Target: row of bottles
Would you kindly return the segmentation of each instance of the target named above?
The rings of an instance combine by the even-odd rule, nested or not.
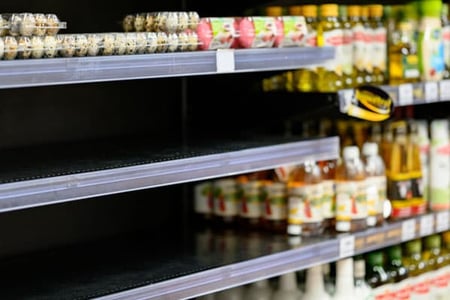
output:
[[[442,300],[450,298],[450,231],[439,234],[434,234],[421,239],[417,239],[352,257],[340,259],[335,262],[315,265],[301,271],[294,271],[285,274],[203,296],[197,299],[212,299],[281,300],[293,299],[298,300],[346,300],[350,299],[367,300],[378,299],[401,300]]]
[[[346,5],[328,4],[295,6],[296,10],[290,8],[289,13],[305,16],[308,34],[306,46],[330,46],[335,48],[336,54],[335,58],[318,67],[310,66],[293,71],[289,71],[263,80],[264,91],[281,90],[307,92],[334,92],[343,88],[351,88],[365,84],[373,85],[410,83],[422,81],[436,81],[450,78],[450,23],[448,19],[448,5],[440,0],[414,0],[401,5],[389,5],[383,6],[378,4],[362,5]],[[267,13],[272,11],[269,6]]]

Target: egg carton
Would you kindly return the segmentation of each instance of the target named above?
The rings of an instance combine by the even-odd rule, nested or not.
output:
[[[43,13],[13,13],[11,14],[0,14],[0,36],[43,36],[50,35],[55,36],[62,29],[67,29],[67,23],[60,21],[57,15],[50,13],[45,14]]]
[[[126,15],[122,21],[122,27],[125,32],[134,32],[132,31],[141,32],[145,31],[148,32],[154,32],[177,33],[182,32],[188,29],[191,30],[196,30],[200,18],[198,13],[194,11],[163,11],[161,12],[152,12],[132,14]]]

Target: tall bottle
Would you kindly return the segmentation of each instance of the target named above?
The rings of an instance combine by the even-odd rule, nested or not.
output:
[[[248,285],[245,290],[244,292],[243,299],[248,300],[271,300],[272,298],[273,290],[268,279],[262,279]]]
[[[338,19],[338,4],[323,4],[319,6],[320,12],[320,19],[317,32],[318,40],[318,46],[323,47],[327,46],[335,48],[335,58],[329,61],[323,66],[318,67],[318,77],[317,88],[319,92],[335,92],[344,87],[343,84],[342,63],[343,51],[342,47],[343,43],[343,32],[341,24]]]
[[[336,172],[336,226],[335,228],[337,232],[352,232],[367,229],[367,202],[365,181],[366,177],[363,163],[360,157],[360,152],[358,146],[346,146],[343,150],[343,157],[342,161],[338,166]]]
[[[419,2],[420,18],[418,47],[419,59],[419,64],[423,81],[435,81],[442,80],[445,66],[444,57],[444,49],[442,35],[442,24],[441,20],[442,0],[427,0]]]
[[[212,181],[204,181],[199,183],[195,184],[194,189],[194,211],[199,221],[203,223],[212,221],[214,213],[213,196],[213,186]]]
[[[341,259],[336,262],[336,288],[335,293],[333,296],[333,300],[343,300],[352,299],[356,296],[355,292],[354,279],[354,262],[352,257]]]
[[[366,262],[363,255],[359,255],[354,258],[354,285],[355,299],[369,300],[373,300],[374,298],[373,292],[371,288],[366,281]]]
[[[306,273],[306,277],[305,292],[301,298],[303,300],[315,300],[317,299],[326,300],[330,299],[330,295],[325,290],[323,274],[322,267],[321,265],[316,265],[307,269]]]
[[[450,152],[449,127],[449,122],[445,119],[436,119],[431,121],[431,137],[430,160],[430,196],[429,203],[431,211],[441,211],[450,209]]]
[[[413,196],[412,203],[412,215],[419,215],[424,214],[427,210],[428,203],[426,201],[423,196],[423,185],[421,164],[420,153],[420,148],[418,138],[418,127],[416,122],[412,118],[408,123],[408,157],[407,161],[409,170],[411,175]]]
[[[430,287],[428,282],[424,276],[422,275],[426,273],[426,264],[422,256],[422,243],[421,239],[414,239],[403,244],[403,262],[408,271],[409,276],[410,284],[412,288],[411,293],[411,299],[427,299],[429,293]]]
[[[383,212],[384,210],[384,201],[388,198],[386,197],[387,183],[385,165],[383,160],[378,152],[378,144],[370,142],[363,143],[363,159],[366,173],[367,203],[368,212],[367,225],[370,227],[383,225],[384,219]]]
[[[424,244],[423,257],[427,265],[427,276],[429,280],[430,284],[430,293],[433,299],[445,299],[448,287],[448,278],[444,277],[446,274],[444,273],[445,259],[444,251],[442,249],[442,245],[441,236],[438,234],[432,234],[432,235],[424,237]]]
[[[315,161],[307,160],[298,167],[294,169],[290,175],[288,186],[288,218],[287,233],[291,235],[314,236],[320,235],[324,231],[322,208],[323,193],[322,176],[320,167]]]
[[[342,26],[343,37],[342,54],[342,60],[341,62],[342,66],[342,70],[343,88],[353,88],[355,85],[353,81],[353,36],[352,25],[349,18],[348,14],[347,5],[339,5],[339,20]]]
[[[352,61],[353,66],[352,73],[353,82],[354,86],[358,86],[365,83],[366,70],[365,69],[366,43],[365,39],[366,31],[363,24],[361,20],[361,6],[357,5],[347,5],[347,11],[348,19],[351,27],[352,35],[353,54]]]
[[[408,269],[404,265],[402,259],[402,252],[401,245],[395,245],[387,248],[387,263],[386,270],[391,278],[393,283],[392,286],[392,291],[395,299],[409,299],[410,295],[410,290],[411,288],[407,280],[408,276]]]
[[[395,11],[397,20],[395,24],[394,32],[390,36],[388,55],[389,53],[389,84],[396,85],[406,83],[414,83],[420,81],[420,77],[419,62],[417,50],[416,31],[413,20],[417,19],[417,13],[416,6],[411,3],[406,3],[403,8]]]
[[[392,294],[391,286],[390,283],[392,282],[391,278],[389,274],[385,268],[385,258],[383,250],[377,250],[367,254],[367,260],[366,258],[367,265],[366,280],[369,285],[372,289],[375,299],[386,297]]]
[[[425,201],[429,201],[430,199],[429,187],[430,183],[429,160],[430,154],[430,143],[429,128],[428,121],[424,119],[420,120],[415,120],[417,127],[417,135],[418,133],[417,139],[420,151],[420,158],[422,174],[423,190],[423,197]]]
[[[449,4],[447,3],[443,3],[442,6],[441,16],[442,26],[442,35],[444,47],[444,55],[445,69],[443,75],[443,79],[450,79],[450,21],[448,17],[449,15]]]
[[[320,161],[319,165],[321,169],[322,177],[323,181],[322,182],[323,190],[322,207],[323,223],[324,231],[329,233],[335,231],[335,213],[336,207],[335,180],[335,176],[337,164],[337,160],[326,160],[324,161]]]
[[[214,213],[215,225],[219,227],[231,227],[237,224],[239,216],[240,204],[239,199],[238,188],[236,180],[231,177],[218,179],[213,182],[214,204]]]
[[[263,227],[267,230],[271,232],[280,233],[286,233],[287,223],[287,193],[286,184],[282,182],[278,182],[274,181],[266,184],[263,189],[264,207],[265,207],[263,217]]]
[[[279,276],[278,281],[278,285],[277,289],[273,292],[272,296],[272,300],[295,300],[302,299],[303,294],[298,287],[297,277],[297,273],[294,271]]]
[[[361,5],[360,16],[361,14],[361,21],[364,27],[364,34],[365,48],[364,63],[365,75],[364,84],[373,84],[373,60],[372,56],[373,40],[373,30],[372,25],[369,18],[369,5]]]
[[[301,8],[301,12],[304,17],[307,28],[307,35],[305,39],[305,47],[317,47],[317,43],[318,9],[317,5],[302,5]],[[294,79],[296,90],[300,92],[312,92],[317,90],[317,68],[313,66],[309,66],[307,67],[303,67],[294,72]]]
[[[386,83],[387,61],[387,30],[385,25],[383,21],[383,6],[378,4],[369,5],[369,19],[370,25],[372,29],[372,41],[370,51],[371,56],[372,60],[372,76],[373,80],[372,83],[381,85]]]

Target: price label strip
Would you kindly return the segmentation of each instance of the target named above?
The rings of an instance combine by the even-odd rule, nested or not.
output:
[[[443,212],[438,212],[436,215],[436,231],[438,232],[447,231],[449,228],[449,219],[450,215],[449,211],[441,211]]]
[[[411,84],[400,84],[398,88],[399,96],[398,100],[398,104],[404,106],[413,104],[414,100],[413,85]]]
[[[409,220],[403,221],[402,226],[402,242],[414,239],[416,236],[415,231],[416,233],[416,220],[414,219]]]
[[[439,82],[439,89],[440,97],[440,101],[450,101],[450,80],[443,80]]]
[[[420,236],[427,236],[433,234],[434,230],[434,215],[425,215],[420,218]]]
[[[235,70],[235,59],[234,50],[232,49],[220,49],[216,50],[216,69],[218,73],[227,73],[234,72]]]
[[[438,83],[436,82],[426,82],[425,85],[425,101],[428,103],[436,102],[439,101],[439,92]]]
[[[340,248],[339,250],[340,258],[343,258],[353,256],[355,252],[355,236],[354,236],[350,235],[352,236],[347,236],[342,238],[339,240],[340,244],[339,246]]]

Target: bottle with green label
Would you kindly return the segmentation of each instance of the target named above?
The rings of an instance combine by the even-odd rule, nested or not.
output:
[[[445,69],[443,75],[443,79],[450,79],[450,21],[448,17],[449,11],[449,4],[447,3],[443,3],[441,14],[442,28],[442,35],[444,47],[444,53]]]
[[[366,264],[367,262],[366,275],[366,280],[369,285],[372,289],[374,295],[376,299],[388,296],[391,290],[390,284],[392,280],[389,273],[385,268],[385,261],[386,259],[383,250],[377,250],[367,254]]]
[[[408,270],[411,289],[411,299],[417,298],[418,299],[428,299],[423,297],[428,295],[430,286],[424,275],[427,271],[426,267],[426,263],[422,255],[422,242],[420,238],[403,243],[403,263]]]
[[[442,243],[441,236],[438,234],[434,234],[429,236],[424,237],[424,245],[423,256],[426,263],[428,281],[430,282],[430,292],[434,299],[440,300],[445,298],[448,286],[448,279],[443,271],[445,264],[445,257],[444,252],[441,247]]]
[[[423,0],[419,2],[419,8],[420,16],[418,48],[419,58],[419,65],[421,73],[421,79],[424,81],[437,81],[442,80],[445,67],[444,58],[444,47],[442,35],[442,24],[441,20],[442,0]]]
[[[407,280],[408,276],[408,269],[404,265],[402,259],[402,250],[401,245],[395,245],[387,248],[387,264],[386,269],[392,279],[393,283],[392,288],[393,294],[395,295],[395,299],[409,299],[410,295],[410,288],[409,284]]]

